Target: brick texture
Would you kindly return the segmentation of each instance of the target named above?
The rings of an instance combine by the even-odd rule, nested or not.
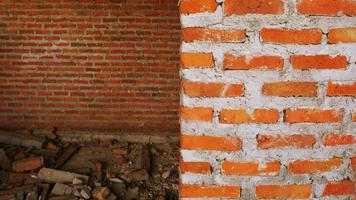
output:
[[[192,4],[181,14],[182,36],[181,47],[181,105],[188,112],[181,112],[181,157],[186,165],[181,165],[181,199],[197,198],[202,199],[214,198],[249,199],[355,199],[356,145],[356,58],[355,54],[356,42],[356,1],[352,0],[243,0],[187,1]]]
[[[55,126],[60,131],[72,133],[92,132],[114,134],[129,134],[133,133],[174,135],[179,132],[179,41],[179,10],[176,1],[171,0],[97,1],[93,0],[83,1],[0,1],[0,127],[46,128]]]

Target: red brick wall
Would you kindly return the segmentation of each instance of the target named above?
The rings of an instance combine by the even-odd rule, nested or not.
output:
[[[179,101],[179,31],[180,27],[176,0],[85,0],[81,1],[61,0],[36,1],[1,1],[0,6],[0,127],[24,127],[39,128],[56,126],[60,131],[94,131],[116,133],[144,132],[148,134],[176,134],[179,129],[177,109]]]

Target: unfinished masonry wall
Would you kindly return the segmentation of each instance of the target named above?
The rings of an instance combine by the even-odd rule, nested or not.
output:
[[[42,1],[38,0],[0,1],[0,128],[20,128],[45,129],[55,126],[60,133],[82,135],[88,132],[90,136],[102,134],[122,135],[127,134],[156,135],[160,136],[179,135],[179,63],[180,27],[177,0],[54,0]]]
[[[353,199],[355,195],[356,139],[356,2],[350,0],[182,0],[180,5],[182,32],[181,59],[182,90],[181,97],[181,149],[182,160],[180,164],[181,176],[180,194],[182,198],[202,198],[279,199]]]

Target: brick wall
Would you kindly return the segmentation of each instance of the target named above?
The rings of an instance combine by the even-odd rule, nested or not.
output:
[[[182,83],[181,114],[181,180],[180,193],[183,198],[205,198],[278,199],[353,199],[355,195],[356,129],[356,2],[351,0],[203,0],[182,0],[180,6],[182,29],[181,64]]]
[[[122,134],[141,133],[145,134],[170,135],[177,134],[179,129],[178,117],[179,97],[179,48],[180,42],[179,33],[180,27],[177,0],[85,0],[79,1],[65,0],[35,1],[0,1],[0,127],[12,128],[10,127],[45,128],[55,126],[60,131],[73,133],[95,131],[99,133]]]

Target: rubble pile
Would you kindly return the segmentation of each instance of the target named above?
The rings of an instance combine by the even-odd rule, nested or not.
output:
[[[75,200],[86,199],[109,200],[122,199],[126,200],[153,199],[163,200],[168,199],[178,199],[178,165],[179,149],[178,145],[166,144],[145,144],[131,143],[107,139],[96,141],[76,143],[63,141],[52,131],[45,134],[36,134],[31,131],[23,131],[19,133],[0,130],[0,200]]]

